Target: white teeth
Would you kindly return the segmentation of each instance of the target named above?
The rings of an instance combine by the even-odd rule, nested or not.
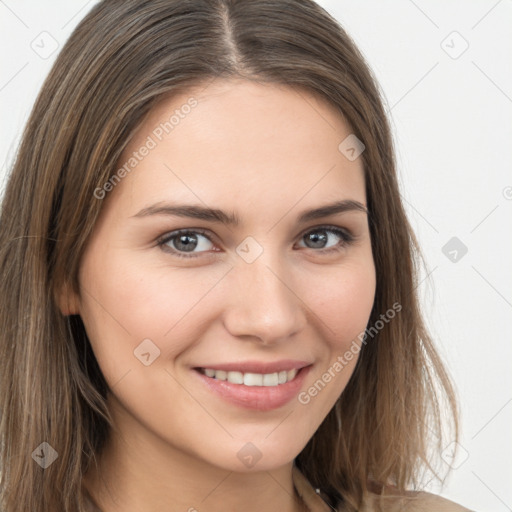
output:
[[[278,381],[278,373],[273,373],[271,374],[264,374],[263,377],[263,385],[266,386],[277,386],[279,382]]]
[[[237,371],[231,371],[227,372],[222,370],[217,370],[204,368],[200,371],[207,376],[219,380],[227,381],[234,384],[242,384],[248,386],[261,386],[272,387],[289,382],[294,379],[298,372],[297,368],[288,371],[284,371],[267,374],[249,373],[244,373]]]
[[[296,369],[292,369],[287,372],[287,381],[290,381],[294,379],[297,373],[297,371]]]
[[[263,379],[264,375],[260,374],[250,373],[245,373],[243,376],[243,384],[247,386],[262,386],[263,384]]]
[[[223,380],[223,381],[227,380],[227,372],[220,370],[216,370],[215,373],[214,377],[219,380]]]
[[[244,382],[244,374],[240,372],[235,371],[231,371],[227,373],[227,381],[236,384],[243,384]]]

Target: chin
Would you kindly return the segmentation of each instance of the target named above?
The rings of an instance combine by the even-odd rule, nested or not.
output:
[[[252,428],[254,435],[231,440],[223,446],[217,445],[211,459],[211,463],[226,470],[241,473],[248,473],[262,471],[272,471],[291,463],[303,449],[311,436],[289,429],[278,434],[267,427],[257,432]],[[278,423],[273,427],[279,429]]]

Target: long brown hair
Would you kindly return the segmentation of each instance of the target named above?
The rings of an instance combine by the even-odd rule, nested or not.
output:
[[[435,469],[430,448],[443,448],[441,421],[446,406],[455,441],[458,434],[457,407],[453,388],[421,319],[417,297],[418,247],[403,209],[396,177],[393,143],[379,88],[361,53],[340,25],[312,0],[105,0],[96,5],[80,23],[62,49],[32,109],[6,188],[0,219],[0,317],[1,505],[4,511],[83,511],[82,478],[106,442],[111,419],[105,402],[107,386],[91,350],[80,316],[65,317],[57,307],[57,296],[65,285],[79,294],[78,273],[80,261],[103,203],[94,194],[115,172],[120,155],[146,114],[162,97],[217,78],[235,77],[286,85],[323,97],[341,114],[365,147],[363,158],[373,255],[377,274],[376,296],[369,324],[373,326],[392,304],[400,303],[401,311],[363,345],[355,371],[340,398],[296,460],[297,466],[333,507],[358,508],[370,482],[395,485],[400,491],[418,485],[421,468]],[[33,452],[45,441],[58,453],[58,461],[44,469],[35,463]]]

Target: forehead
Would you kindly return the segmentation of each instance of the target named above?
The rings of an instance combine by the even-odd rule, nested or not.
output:
[[[353,198],[365,203],[363,163],[360,158],[350,162],[339,150],[339,144],[351,134],[350,127],[334,107],[310,93],[287,86],[238,80],[215,80],[161,100],[149,113],[126,148],[118,163],[118,167],[124,166],[131,170],[113,192],[130,210],[143,207],[148,203],[173,199],[212,203],[252,205],[264,208],[281,203],[288,206],[306,196],[309,202],[327,199]]]

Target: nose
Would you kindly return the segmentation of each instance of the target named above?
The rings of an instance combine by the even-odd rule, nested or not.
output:
[[[263,256],[250,264],[240,261],[230,273],[230,278],[227,284],[230,299],[224,312],[224,325],[231,335],[269,345],[285,340],[302,330],[306,324],[307,320],[305,312],[306,306],[304,299],[294,290],[296,281],[286,269],[284,264],[276,264],[276,260],[271,261]]]

